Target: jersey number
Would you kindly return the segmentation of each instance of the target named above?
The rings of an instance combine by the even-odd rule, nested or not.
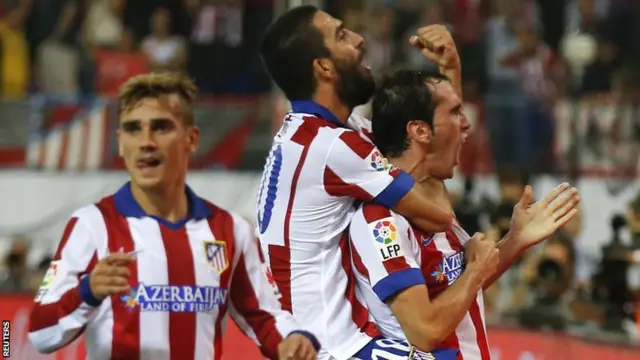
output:
[[[282,152],[281,145],[278,145],[274,150],[272,154],[267,161],[264,173],[261,180],[258,198],[258,206],[257,223],[261,234],[265,233],[270,223],[273,209],[277,195],[277,186],[282,164]],[[266,186],[266,197],[263,203],[263,195],[265,191]]]

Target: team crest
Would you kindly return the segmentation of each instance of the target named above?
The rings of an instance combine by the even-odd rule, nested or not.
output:
[[[227,253],[226,244],[224,241],[218,241],[204,241],[204,248],[205,252],[206,260],[210,267],[217,271],[220,275],[228,268],[229,264]]]

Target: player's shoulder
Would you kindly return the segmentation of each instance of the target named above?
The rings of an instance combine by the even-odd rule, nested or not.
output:
[[[92,226],[96,224],[106,224],[105,211],[100,208],[104,206],[103,200],[102,200],[93,204],[86,205],[76,209],[70,216],[71,219],[76,219],[80,222],[88,226]]]
[[[374,203],[368,202],[360,205],[357,210],[352,220],[352,224],[374,224],[380,221],[386,220],[395,221],[400,217],[397,213],[382,205]]]
[[[244,236],[251,235],[252,232],[250,223],[243,217],[237,213],[221,207],[206,200],[203,200],[207,206],[211,211],[207,219],[211,223],[215,226],[219,226],[223,228],[232,229],[237,238],[238,235]]]
[[[365,138],[371,141],[373,140],[372,133],[372,123],[369,119],[364,116],[360,115],[361,114],[352,113],[348,120],[347,124],[350,129],[360,134]]]

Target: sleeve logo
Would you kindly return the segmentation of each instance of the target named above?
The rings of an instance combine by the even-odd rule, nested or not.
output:
[[[397,234],[397,226],[392,218],[387,218],[369,224],[375,242],[374,243],[380,257],[384,261],[404,256],[403,250],[397,240],[398,235]]]
[[[52,261],[48,269],[38,290],[34,301],[37,303],[41,302],[49,290],[50,285],[53,283],[58,272],[59,265],[59,261]]]
[[[379,150],[375,149],[374,149],[370,156],[370,164],[373,169],[379,172],[382,171],[388,171],[392,170],[392,166],[385,157],[381,154]]]
[[[47,271],[41,284],[41,287],[47,287],[52,284],[55,279],[56,276],[58,271],[58,265],[59,261],[52,261]]]

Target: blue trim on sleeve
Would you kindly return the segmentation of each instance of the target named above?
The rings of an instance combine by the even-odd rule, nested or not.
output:
[[[426,283],[420,269],[414,268],[410,268],[408,269],[402,270],[391,274],[381,280],[373,286],[373,290],[381,301],[384,302],[389,298],[394,295],[407,288],[417,285]]]
[[[81,278],[78,289],[80,297],[85,303],[91,306],[98,307],[102,302],[102,300],[96,298],[91,291],[90,284],[90,279],[89,275],[85,275],[85,276]]]
[[[312,344],[316,351],[316,352],[320,350],[321,346],[320,342],[317,339],[313,334],[307,331],[301,330],[293,330],[289,335],[289,336],[293,334],[298,334],[303,336],[307,338]]]
[[[388,208],[393,208],[411,189],[415,185],[415,180],[409,175],[405,172],[401,170],[399,174],[394,179],[382,192],[375,197],[374,202],[378,203]]]

